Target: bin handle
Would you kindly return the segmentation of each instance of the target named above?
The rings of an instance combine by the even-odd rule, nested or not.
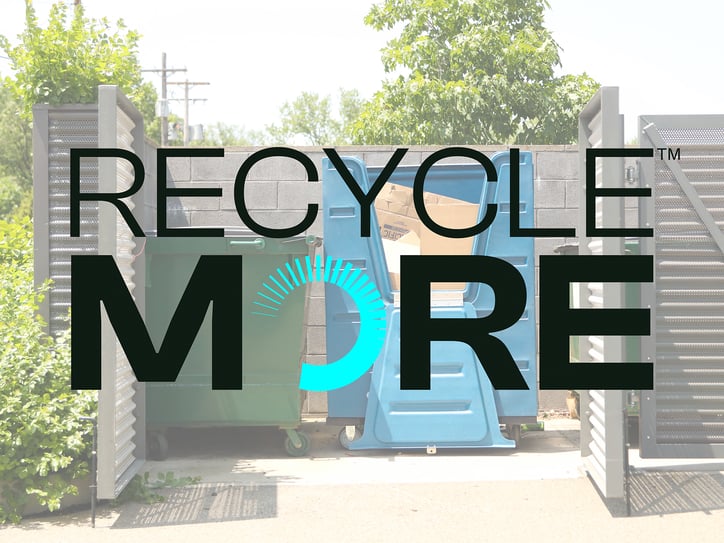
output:
[[[321,246],[322,242],[322,238],[314,235],[306,235],[304,239],[305,243],[308,245],[316,247]],[[297,238],[293,238],[289,239],[284,239],[280,240],[280,244],[295,243],[300,240]]]
[[[263,238],[257,238],[256,240],[250,241],[234,240],[230,240],[230,246],[254,246],[264,250],[266,243]]]

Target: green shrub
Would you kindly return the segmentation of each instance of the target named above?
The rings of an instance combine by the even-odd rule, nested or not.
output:
[[[11,220],[31,215],[32,211],[32,192],[22,188],[15,178],[9,176],[7,177],[0,177],[0,220]]]
[[[0,514],[0,522],[19,521],[24,507],[32,497],[51,511],[58,509],[62,496],[78,493],[72,480],[87,474],[91,440],[91,425],[80,417],[95,414],[95,393],[72,391],[70,387],[70,360],[69,331],[55,338],[48,335],[44,323],[37,313],[37,307],[47,286],[39,291],[33,287],[32,226],[27,218],[14,223],[0,221],[0,368]]]

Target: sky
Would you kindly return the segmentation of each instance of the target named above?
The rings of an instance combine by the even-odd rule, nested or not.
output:
[[[187,73],[176,73],[168,80],[181,82],[185,79],[211,83],[191,89],[190,97],[208,99],[191,104],[189,124],[224,122],[255,130],[277,121],[280,106],[305,91],[336,95],[340,88],[358,89],[364,98],[373,95],[385,77],[379,51],[393,34],[378,32],[364,25],[363,19],[373,2],[369,0],[266,0],[262,2],[209,0],[200,1],[82,0],[89,18],[124,19],[127,26],[141,32],[140,59],[144,69],[160,68],[162,51],[167,53],[167,67],[188,69]],[[722,29],[724,2],[691,0],[685,3],[661,0],[653,1],[609,0],[605,1],[551,0],[545,23],[562,49],[560,73],[587,73],[602,84],[620,87],[620,108],[625,117],[626,142],[636,137],[638,114],[724,113],[724,78]],[[24,26],[24,0],[2,0],[0,7],[0,33],[14,41]],[[42,22],[53,0],[33,0]],[[170,98],[182,98],[183,86],[169,86]],[[9,74],[9,62],[0,57],[0,74]],[[149,73],[144,76],[160,88],[160,75]],[[171,110],[183,114],[183,102],[171,102]]]

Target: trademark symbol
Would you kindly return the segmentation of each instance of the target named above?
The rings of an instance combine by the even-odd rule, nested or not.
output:
[[[661,160],[664,160],[664,152],[668,150],[668,160],[680,160],[680,148],[673,148],[661,147],[657,149]]]

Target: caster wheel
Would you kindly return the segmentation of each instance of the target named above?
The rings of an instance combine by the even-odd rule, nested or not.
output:
[[[168,441],[165,435],[161,433],[153,433],[148,440],[148,457],[152,460],[165,460],[168,456]]]
[[[362,430],[357,426],[344,426],[340,431],[338,436],[340,445],[345,449],[349,449],[350,443],[360,438],[362,434]]]
[[[300,442],[300,446],[296,447],[289,436],[286,436],[284,443],[286,453],[290,456],[294,457],[298,457],[305,456],[309,452],[310,444],[309,437],[305,433],[297,431],[297,435]]]

